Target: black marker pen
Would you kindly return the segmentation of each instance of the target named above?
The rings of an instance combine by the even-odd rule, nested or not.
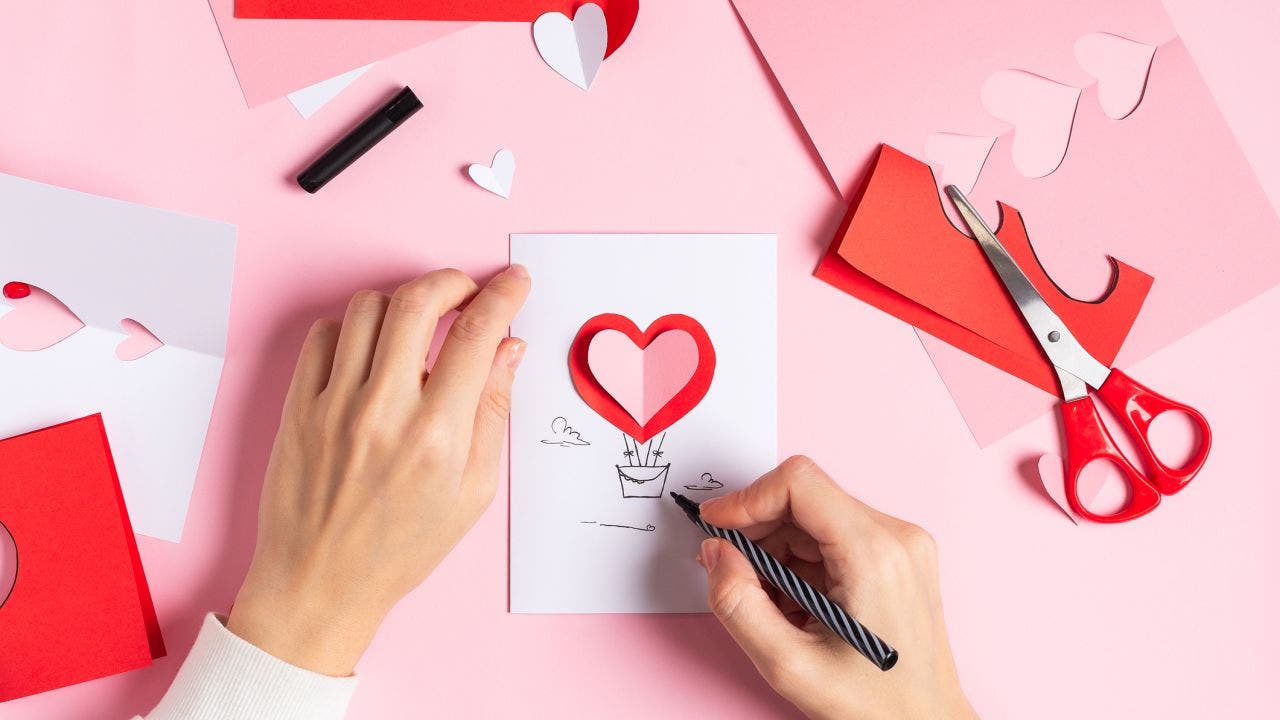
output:
[[[388,135],[424,105],[407,85],[405,88],[336,143],[297,177],[298,184],[310,194],[317,191]]]

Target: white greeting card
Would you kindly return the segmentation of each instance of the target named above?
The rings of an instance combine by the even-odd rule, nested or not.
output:
[[[511,611],[542,613],[647,612],[706,612],[705,574],[694,559],[703,536],[667,495],[673,490],[698,501],[751,482],[776,462],[776,238],[770,235],[512,235],[511,262],[527,265],[535,281],[528,301],[511,330],[529,345],[514,388],[511,439]]]

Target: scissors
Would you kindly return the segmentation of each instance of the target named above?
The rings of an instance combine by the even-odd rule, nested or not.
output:
[[[1060,317],[1053,311],[959,189],[948,185],[946,190],[1056,372],[1063,400],[1060,406],[1066,437],[1066,494],[1072,510],[1083,518],[1104,523],[1126,522],[1145,515],[1157,507],[1162,495],[1171,495],[1181,490],[1203,467],[1211,446],[1211,430],[1204,416],[1193,408],[1166,398],[1096,359],[1080,344]],[[1123,475],[1129,487],[1127,502],[1113,514],[1102,515],[1092,512],[1080,501],[1078,488],[1082,471],[1095,460],[1111,461]],[[1184,413],[1198,430],[1199,437],[1191,456],[1181,468],[1171,468],[1156,456],[1147,433],[1154,418],[1169,410]],[[1136,450],[1148,471],[1144,474],[1119,451],[1088,393],[1093,387],[1104,404],[1111,409],[1133,441]]]

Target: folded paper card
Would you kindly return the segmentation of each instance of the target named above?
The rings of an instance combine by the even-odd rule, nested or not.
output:
[[[864,188],[858,194],[816,274],[824,280],[1001,369],[1051,393],[1057,393],[1056,374],[976,242],[956,229],[943,212],[929,166],[885,145],[875,159]],[[1081,302],[1064,295],[1039,265],[1020,212],[1002,203],[997,236],[1054,310],[1072,327],[1082,344],[1105,363],[1114,359],[1136,318],[1153,279],[1122,262],[1113,261],[1115,278],[1106,298],[1095,302]]]
[[[1000,199],[1023,213],[1039,262],[1067,296],[1091,300],[1105,293],[1111,273],[1105,258],[1109,254],[1157,278],[1117,361],[1123,365],[1138,361],[1280,282],[1280,223],[1195,65],[1158,0],[1082,0],[1070,3],[1029,3],[1018,0],[987,0],[980,13],[961,3],[867,4],[822,0],[784,5],[768,0],[732,0],[839,188],[851,200],[883,142],[941,165],[947,158],[930,151],[930,139],[942,132],[996,140],[981,165],[969,158],[969,172],[943,168],[944,175],[961,178],[977,172],[970,198],[984,214],[994,216]],[[1051,395],[924,334],[922,340],[979,444],[987,444],[1054,406]],[[1037,96],[1054,97],[1055,115],[1044,118],[1006,85],[1026,84],[1028,73],[1053,85],[1035,82]],[[1062,132],[1070,132],[1060,163]],[[871,97],[878,111],[866,112]]]
[[[8,598],[0,598],[0,702],[144,667],[166,652],[121,493],[101,417],[95,415],[0,441],[0,521],[16,547],[16,569]]]
[[[86,194],[0,174],[0,283],[7,287],[0,304],[0,437],[29,431],[69,418],[100,411],[112,438],[124,496],[137,532],[172,541],[179,541],[225,356],[236,229],[226,224]],[[28,308],[49,310],[48,296],[55,298],[83,327],[52,314],[47,321],[66,323],[51,345],[6,343],[7,334],[23,329]],[[31,293],[12,292],[10,285],[29,287]]]
[[[691,557],[702,537],[665,494],[672,489],[704,498],[714,490],[744,486],[773,465],[776,458],[776,239],[765,235],[514,235],[511,240],[512,261],[525,264],[538,281],[511,331],[530,345],[513,393],[511,468],[511,609],[515,612],[705,612],[705,575]],[[734,272],[721,272],[728,261]]]

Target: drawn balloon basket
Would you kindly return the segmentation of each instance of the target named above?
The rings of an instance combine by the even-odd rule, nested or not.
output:
[[[662,498],[671,463],[657,464],[662,455],[659,442],[659,449],[652,453],[645,453],[652,458],[653,464],[629,465],[615,465],[624,498]],[[632,452],[629,447],[624,455],[630,458]],[[641,457],[638,446],[634,456]]]

